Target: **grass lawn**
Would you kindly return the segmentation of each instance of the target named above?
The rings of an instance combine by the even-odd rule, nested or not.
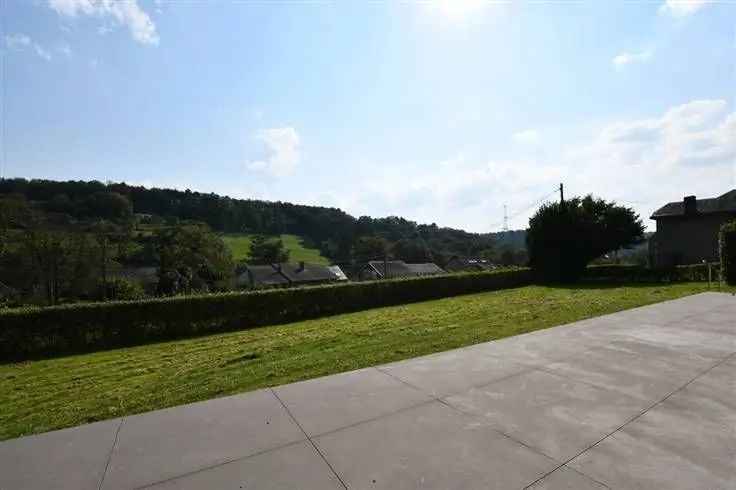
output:
[[[329,261],[325,257],[321,256],[318,249],[308,248],[303,245],[301,238],[295,235],[286,235],[281,235],[284,246],[289,252],[289,262],[296,262],[303,261],[307,263],[320,264],[329,265]],[[246,259],[249,253],[252,235],[244,234],[226,234],[221,237],[231,251],[235,260],[238,261]]]
[[[675,298],[707,290],[707,285],[701,284],[557,287],[532,286],[384,308],[289,324],[62,358],[0,365],[0,439],[4,439],[251,390],[422,355],[518,334],[633,307]]]

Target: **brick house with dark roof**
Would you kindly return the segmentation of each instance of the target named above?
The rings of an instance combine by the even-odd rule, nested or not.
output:
[[[718,236],[721,225],[736,218],[736,188],[716,198],[698,199],[694,196],[687,196],[681,201],[668,203],[653,213],[651,219],[655,220],[657,231],[650,241],[650,254],[654,267],[667,267],[675,265],[700,263],[704,260],[711,262],[717,261],[719,255]]]

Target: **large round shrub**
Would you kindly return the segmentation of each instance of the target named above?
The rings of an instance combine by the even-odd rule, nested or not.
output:
[[[641,241],[645,229],[639,217],[633,210],[588,195],[584,198],[575,198],[562,202],[543,205],[530,220],[527,241],[530,265],[539,279],[550,282],[570,282],[580,278],[588,263],[604,254]]]

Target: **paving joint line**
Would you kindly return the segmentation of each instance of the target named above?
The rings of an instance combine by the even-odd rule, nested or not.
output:
[[[125,420],[124,416],[120,421],[116,430],[115,435],[112,446],[109,451],[103,474],[100,481],[98,486],[98,490],[102,489],[108,470],[114,451],[117,445],[120,431]]]
[[[674,390],[658,401],[646,408],[638,414],[628,420],[623,424],[611,432],[607,434],[591,445],[578,453],[560,465],[541,477],[527,485],[524,490],[528,489],[532,486],[563,466],[568,467],[567,464],[599,444],[614,434],[644,415],[653,408],[661,404],[677,393],[681,391],[698,379],[729,360],[732,357],[736,355],[736,353],[733,353],[724,358],[714,365],[702,371],[680,387]]]
[[[605,483],[600,481],[581,471],[575,468],[568,466],[566,464],[562,466],[568,470],[575,472],[596,483],[607,489],[611,490],[613,488],[611,487]]]
[[[142,485],[134,488],[136,490],[140,490],[153,487],[168,482],[173,481],[207,471],[233,463],[242,461],[264,454],[282,449],[302,443],[306,441],[306,439],[299,439],[299,440],[280,445],[272,448],[262,450],[245,456],[228,459],[212,465],[203,467],[167,478]]]
[[[409,386],[419,390],[426,394],[433,399],[427,403],[435,401],[453,410],[466,416],[480,420],[488,424],[489,429],[511,440],[516,443],[521,445],[534,452],[538,453],[551,460],[559,463],[559,461],[541,450],[513,437],[492,424],[484,416],[464,411],[442,398],[429,393],[389,373],[382,371],[389,376]],[[488,384],[507,379],[530,372],[532,370],[528,370],[509,375]],[[444,396],[451,396],[462,393],[461,391]],[[471,389],[476,388],[480,386],[472,386]]]
[[[323,460],[343,487],[348,490],[348,486],[347,485],[316,444],[304,429],[286,405],[271,387],[270,390],[273,395],[280,403],[296,425],[298,426],[314,449]]]

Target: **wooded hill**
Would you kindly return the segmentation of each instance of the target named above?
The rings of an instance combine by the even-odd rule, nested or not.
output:
[[[393,248],[411,257],[400,257],[411,260],[431,260],[441,264],[454,255],[468,256],[493,254],[494,238],[489,234],[478,234],[432,224],[421,224],[399,217],[372,218],[367,216],[356,218],[337,208],[314,206],[246,199],[236,199],[211,193],[153,188],[117,183],[104,183],[96,181],[70,181],[30,180],[17,178],[0,180],[0,195],[22,196],[36,207],[50,214],[84,220],[95,219],[121,220],[132,219],[128,214],[135,214],[138,219],[157,224],[175,224],[183,220],[204,222],[216,231],[227,233],[254,233],[274,235],[289,234],[301,236],[309,245],[319,248],[322,254],[336,262],[354,261],[354,247],[361,237],[381,237]]]

